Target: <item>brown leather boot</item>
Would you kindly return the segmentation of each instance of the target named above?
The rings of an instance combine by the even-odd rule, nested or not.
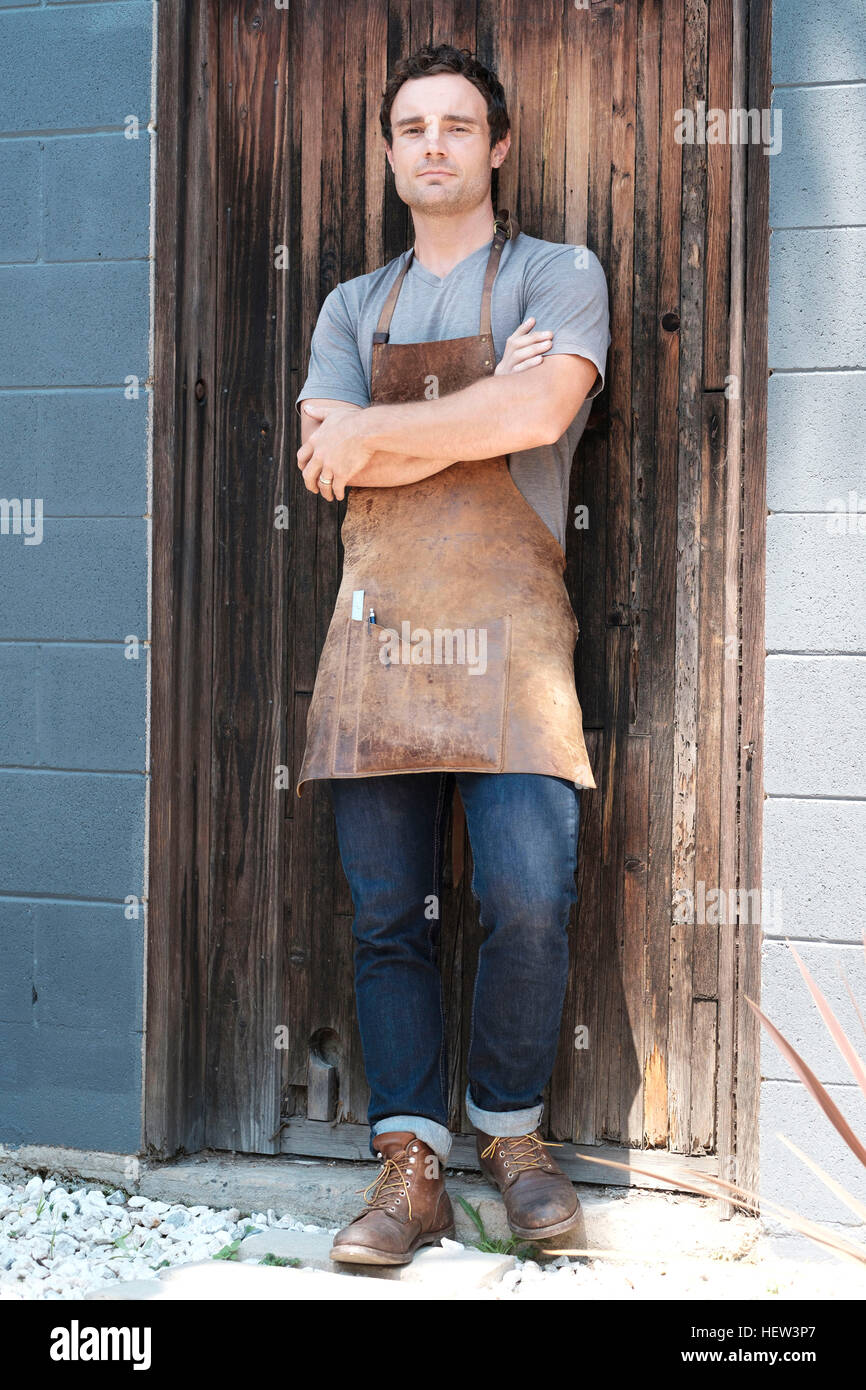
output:
[[[453,1209],[444,1183],[444,1166],[431,1148],[410,1132],[395,1131],[377,1135],[374,1143],[384,1162],[373,1184],[363,1190],[368,1209],[362,1212],[337,1234],[329,1254],[333,1261],[396,1266],[409,1263],[420,1247],[436,1243],[443,1237],[454,1238],[455,1230]]]
[[[571,1228],[579,1218],[580,1204],[573,1184],[546,1150],[537,1129],[532,1134],[521,1136],[492,1136],[476,1130],[476,1145],[482,1173],[502,1192],[510,1228],[515,1235],[534,1240],[561,1234]]]

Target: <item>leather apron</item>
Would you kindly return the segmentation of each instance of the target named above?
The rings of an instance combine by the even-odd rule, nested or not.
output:
[[[579,627],[564,584],[565,555],[556,538],[513,482],[505,454],[490,459],[456,462],[429,478],[396,487],[349,486],[341,535],[345,554],[342,579],[318,668],[307,720],[307,739],[296,792],[309,780],[438,771],[547,774],[572,781],[578,787],[596,787],[583,738],[582,714],[575,687],[573,658]],[[482,294],[480,333],[469,337],[390,345],[389,324],[413,251],[409,253],[385,300],[372,344],[372,403],[409,402],[457,391],[494,372],[496,362],[491,323],[491,294],[504,242],[520,232],[507,212],[498,213]]]

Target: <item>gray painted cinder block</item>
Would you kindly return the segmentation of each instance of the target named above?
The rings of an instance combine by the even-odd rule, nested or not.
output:
[[[147,510],[147,393],[143,388],[136,398],[127,398],[123,388],[0,393],[0,437],[4,444],[0,460],[0,495],[42,499],[45,516],[144,516]]]
[[[760,1135],[761,1159],[760,1194],[812,1220],[838,1223],[853,1233],[863,1233],[864,1225],[855,1215],[777,1135],[781,1133],[844,1187],[862,1200],[863,1190],[863,1167],[800,1081],[765,1080],[762,1085]],[[862,1139],[866,1136],[866,1101],[857,1084],[846,1085],[828,1084],[827,1091],[856,1134]]]
[[[146,754],[146,688],[148,648],[140,646],[138,659],[127,659],[123,645],[0,643],[0,688],[5,692],[0,707],[0,763],[13,766],[144,771]]]
[[[143,641],[147,634],[147,569],[145,520],[123,519],[44,519],[42,543],[28,546],[23,535],[5,535],[0,546],[0,639],[97,640],[118,642],[133,634]]]
[[[772,369],[862,368],[866,362],[866,316],[863,312],[863,298],[858,289],[866,279],[866,226],[809,230],[774,230],[770,240],[769,335],[769,364]]]
[[[772,9],[772,79],[774,84],[793,83],[831,83],[866,79],[866,3],[862,0],[837,0],[832,4],[816,4],[814,0],[777,0]]]
[[[138,261],[107,264],[0,266],[0,380],[6,387],[123,385],[131,374],[138,378],[140,387],[146,382],[148,367],[148,320],[149,272],[147,263]]]
[[[138,917],[126,918],[127,907],[117,904],[79,903],[38,901],[34,905],[34,961],[33,976],[36,998],[32,1006],[32,1020],[39,1025],[102,1031],[118,1036],[139,1033],[142,1027],[144,910],[140,903],[132,909]]]
[[[131,1153],[141,1150],[141,1036],[136,1033],[117,1034],[114,1030],[96,1030],[21,1023],[4,1026],[4,1047],[0,1056],[0,1112],[4,1143],[58,1143],[85,1150],[95,1143],[109,1152]]]
[[[846,1086],[856,1081],[821,1016],[789,946],[783,941],[764,941],[762,951],[761,1008],[822,1082]],[[805,942],[792,942],[794,947],[857,1051],[862,1051],[862,1027],[857,1011],[866,1016],[866,954],[862,945],[833,945]],[[798,1077],[762,1023],[761,1028],[761,1078],[789,1081]]]
[[[866,121],[866,86],[836,86],[783,89],[773,93],[774,120],[776,109],[781,113],[782,138],[780,151],[772,157],[772,176],[770,182],[770,223],[773,228],[836,226],[866,222],[866,146],[862,137]]]
[[[37,140],[0,141],[0,262],[27,262],[37,259],[40,242],[40,149]]]
[[[866,508],[866,372],[773,373],[768,382],[767,468],[767,507],[772,511],[826,511],[829,505],[851,506],[850,491],[857,493],[853,507]]]
[[[121,901],[129,894],[142,898],[145,777],[123,774],[58,772],[0,769],[0,880],[5,894]]]
[[[769,796],[866,797],[866,657],[812,657],[778,656],[766,660],[764,730],[765,756],[764,789]],[[863,847],[851,846],[851,854],[862,853]]]
[[[29,1023],[32,1019],[33,1002],[34,930],[34,904],[24,900],[0,897],[0,1028],[10,1022]],[[0,1059],[4,1049],[0,1045]]]
[[[120,133],[82,137],[57,138],[45,141],[44,164],[44,259],[50,261],[144,258],[149,254],[150,135],[145,128],[134,140]]]
[[[863,928],[863,905],[866,901],[866,801],[811,798],[769,797],[764,801],[763,834],[763,904],[768,905],[774,921],[764,924],[764,937],[798,940],[860,942]]]
[[[121,127],[127,115],[134,114],[144,126],[151,117],[150,77],[153,9],[150,0],[128,0],[121,4],[71,5],[16,12],[0,17],[0,132],[25,132],[90,128]]]
[[[866,511],[845,513],[846,496],[836,492],[832,479],[827,481],[824,511],[830,513],[835,504],[841,510],[827,515],[774,515],[767,518],[766,645],[768,652],[866,652]]]

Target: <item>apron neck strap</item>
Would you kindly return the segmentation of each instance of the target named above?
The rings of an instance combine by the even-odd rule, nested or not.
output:
[[[519,230],[516,220],[507,210],[500,210],[495,217],[493,239],[486,269],[483,287],[480,322],[480,335],[491,335],[491,303],[493,284],[496,276],[503,247],[506,240],[515,238]],[[414,253],[414,248],[410,248],[409,253],[385,300],[373,338],[373,344],[388,342],[390,324],[400,290]]]

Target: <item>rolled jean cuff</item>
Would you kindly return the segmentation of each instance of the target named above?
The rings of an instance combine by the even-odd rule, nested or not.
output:
[[[526,1109],[507,1111],[487,1111],[480,1109],[472,1100],[468,1084],[465,1095],[465,1103],[468,1116],[475,1127],[482,1132],[491,1136],[522,1136],[533,1132],[540,1123],[543,1112],[543,1103]]]
[[[414,1133],[416,1137],[431,1148],[437,1155],[443,1165],[447,1163],[453,1141],[452,1136],[447,1127],[427,1117],[408,1115],[397,1115],[378,1120],[371,1126],[371,1152],[375,1153],[374,1139],[377,1135],[395,1131],[408,1131]]]

